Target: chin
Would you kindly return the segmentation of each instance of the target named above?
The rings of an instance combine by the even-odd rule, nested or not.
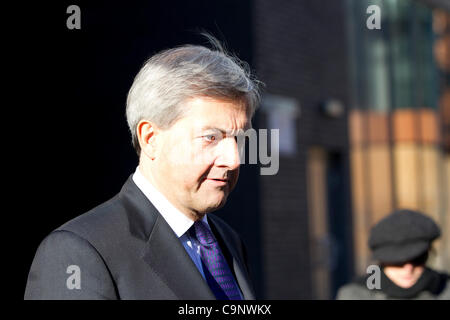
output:
[[[405,289],[407,289],[411,287],[416,283],[412,282],[414,283],[407,282],[409,283],[400,283],[399,286]]]
[[[413,279],[409,280],[405,279],[400,279],[402,280],[398,280],[396,284],[401,287],[406,289],[412,287],[417,281],[417,279]]]
[[[214,201],[209,202],[206,204],[204,212],[208,213],[211,212],[215,211],[221,208],[225,205],[227,197],[225,196],[220,199],[218,199]]]

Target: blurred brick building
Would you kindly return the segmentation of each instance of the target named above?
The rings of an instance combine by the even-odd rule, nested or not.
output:
[[[351,225],[349,193],[349,149],[347,129],[347,117],[343,109],[334,115],[325,111],[330,102],[337,101],[337,109],[349,105],[348,50],[346,43],[346,8],[338,1],[327,1],[326,5],[319,1],[295,1],[283,2],[256,0],[254,4],[254,65],[258,75],[267,85],[266,99],[262,105],[260,127],[280,128],[280,144],[288,142],[292,147],[280,148],[280,168],[277,176],[260,176],[260,208],[262,224],[262,240],[264,271],[265,297],[279,299],[305,299],[328,296],[334,281],[343,283],[351,272]],[[284,126],[282,121],[271,121],[279,113],[284,113],[288,123]],[[291,101],[291,111],[287,111],[287,101]],[[286,130],[292,130],[294,134],[286,135]]]
[[[280,127],[280,144],[285,144],[284,150],[280,147],[280,169],[277,175],[260,177],[260,203],[264,293],[266,298],[320,298],[333,298],[337,288],[357,274],[363,274],[372,261],[367,245],[368,232],[373,224],[395,208],[418,209],[432,216],[442,227],[443,237],[437,244],[429,263],[439,270],[450,270],[450,207],[449,203],[450,165],[449,143],[450,99],[449,75],[450,57],[449,15],[442,2],[405,0],[293,1],[281,3],[255,0],[253,4],[254,48],[253,62],[258,74],[267,85],[268,91],[260,113],[260,127]],[[369,16],[365,9],[374,4],[381,8],[381,29],[368,29],[365,23]],[[280,120],[280,114],[284,114],[285,120]]]

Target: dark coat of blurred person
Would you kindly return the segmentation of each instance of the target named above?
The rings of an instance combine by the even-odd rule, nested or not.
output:
[[[376,224],[371,230],[369,241],[369,246],[372,251],[374,260],[378,262],[380,273],[379,286],[370,289],[368,283],[372,274],[361,277],[339,289],[336,299],[341,300],[389,300],[393,299],[440,300],[450,300],[450,276],[445,273],[436,271],[426,266],[432,242],[440,236],[440,228],[431,218],[419,212],[410,210],[400,210],[392,213]]]

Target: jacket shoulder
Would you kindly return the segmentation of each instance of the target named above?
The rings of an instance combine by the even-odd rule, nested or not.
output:
[[[115,234],[118,235],[126,223],[125,209],[120,198],[117,194],[116,196],[92,209],[70,220],[59,227],[54,231],[68,231],[78,235],[83,238],[89,241],[94,241],[97,239],[108,238]]]
[[[117,298],[113,281],[109,271],[104,261],[101,256],[97,251],[88,241],[69,231],[55,230],[46,237],[41,243],[36,253],[28,276],[25,294],[25,299],[115,299]]]

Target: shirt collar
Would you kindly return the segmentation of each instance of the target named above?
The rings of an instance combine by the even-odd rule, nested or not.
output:
[[[189,218],[185,215],[168,201],[166,197],[153,186],[149,180],[145,179],[138,166],[132,178],[137,186],[144,194],[155,207],[166,221],[177,236],[177,237],[181,237],[195,222]],[[202,220],[208,224],[207,220],[206,215],[205,215]]]

